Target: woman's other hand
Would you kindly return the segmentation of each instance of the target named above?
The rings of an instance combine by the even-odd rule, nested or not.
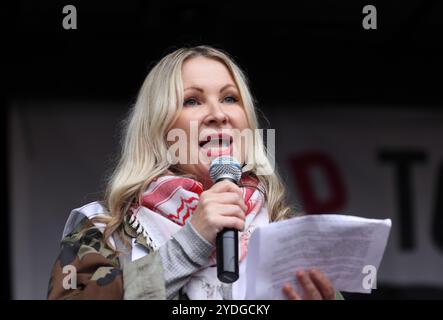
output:
[[[296,278],[303,293],[296,292],[290,284],[285,284],[282,289],[284,293],[288,298],[290,300],[335,300],[335,290],[329,280],[322,272],[317,269],[312,269],[306,272],[302,270],[296,272]]]

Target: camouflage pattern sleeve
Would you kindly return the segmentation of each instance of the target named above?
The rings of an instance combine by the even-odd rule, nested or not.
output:
[[[49,283],[47,299],[123,299],[123,277],[121,268],[119,266],[118,258],[114,256],[112,251],[104,244],[102,233],[90,222],[88,218],[85,218],[72,233],[67,236],[62,240],[60,253],[53,266]]]

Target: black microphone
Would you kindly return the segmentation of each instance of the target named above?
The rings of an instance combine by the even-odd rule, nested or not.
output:
[[[217,272],[218,279],[222,282],[227,283],[235,282],[239,277],[239,267],[238,236],[238,230],[225,228],[217,234],[216,239]],[[242,174],[240,163],[232,157],[228,156],[220,156],[213,160],[210,166],[209,174],[214,183],[224,180],[228,180],[238,185]]]

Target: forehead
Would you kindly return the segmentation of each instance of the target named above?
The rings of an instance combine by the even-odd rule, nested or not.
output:
[[[234,80],[227,67],[221,62],[214,59],[203,57],[196,57],[188,59],[184,63],[182,69],[182,78],[184,86],[190,86],[197,85],[201,86],[214,85],[219,85],[223,86],[227,84],[235,84]]]

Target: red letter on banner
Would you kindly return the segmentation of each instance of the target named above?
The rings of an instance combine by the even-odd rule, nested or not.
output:
[[[301,199],[305,213],[336,213],[344,209],[346,202],[346,192],[343,180],[341,177],[339,168],[331,158],[327,154],[320,152],[309,152],[291,156],[289,160],[292,168],[295,180]],[[313,182],[309,174],[311,169],[320,169],[324,176],[329,193],[328,199],[320,199],[316,194]]]

